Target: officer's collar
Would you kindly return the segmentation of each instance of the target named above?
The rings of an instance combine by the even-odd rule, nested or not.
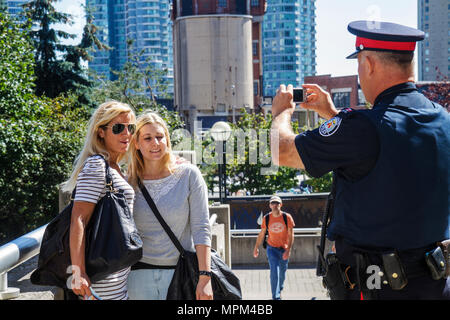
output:
[[[389,88],[385,90],[377,96],[374,103],[374,107],[384,99],[391,95],[396,94],[403,92],[407,92],[412,91],[417,89],[414,83],[412,82],[404,82],[406,83],[399,84]]]

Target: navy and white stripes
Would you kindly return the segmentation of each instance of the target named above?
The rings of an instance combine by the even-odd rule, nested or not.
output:
[[[84,165],[77,178],[76,192],[74,201],[82,201],[92,203],[97,203],[106,193],[105,161],[99,156],[91,156],[86,160]],[[128,299],[127,288],[127,278],[131,268],[127,268],[109,275],[105,279],[92,284],[92,288],[96,291],[101,298],[107,300],[124,300]],[[133,212],[133,205],[135,193],[133,189],[121,175],[115,169],[109,168],[113,181],[113,185],[115,189],[122,189],[127,200],[131,212]]]

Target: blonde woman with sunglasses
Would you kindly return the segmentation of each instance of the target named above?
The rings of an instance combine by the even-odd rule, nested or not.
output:
[[[105,160],[109,163],[109,171],[112,177],[114,188],[123,190],[131,213],[133,211],[134,191],[121,171],[119,164],[127,152],[135,129],[135,115],[133,111],[128,105],[115,101],[110,101],[102,104],[97,108],[90,120],[84,146],[76,161],[70,179],[64,184],[64,189],[70,192],[76,187],[70,230],[70,251],[72,263],[72,293],[90,300],[93,296],[106,300],[128,300],[127,285],[127,278],[130,271],[129,267],[109,275],[104,279],[92,284],[86,273],[85,266],[85,229],[97,203],[105,194],[106,187]]]
[[[130,300],[166,300],[167,293],[179,256],[178,251],[155,216],[142,194],[138,186],[138,180],[146,187],[161,215],[186,250],[196,251],[199,268],[202,273],[199,277],[196,293],[196,300],[211,300],[213,296],[210,274],[211,270],[210,256],[211,234],[206,183],[197,167],[188,163],[178,163],[172,154],[170,138],[166,123],[156,113],[145,113],[138,118],[136,132],[130,147],[131,159],[129,169],[129,181],[136,191],[136,198],[134,206],[134,217],[136,225],[143,241],[143,257],[132,269],[128,284]]]

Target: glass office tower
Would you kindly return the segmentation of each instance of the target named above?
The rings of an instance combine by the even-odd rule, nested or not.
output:
[[[316,71],[316,56],[315,52],[316,48],[315,13],[315,0],[267,0],[267,10],[264,16],[263,29],[263,88],[265,96],[274,96],[280,84],[292,84],[299,87],[303,82],[304,77],[315,75]]]
[[[19,16],[19,15],[23,10],[22,5],[30,1],[28,0],[12,0],[7,1],[3,1],[4,4],[6,4],[7,10],[11,15],[15,16]]]
[[[94,59],[89,64],[89,68],[109,79],[115,79],[110,69],[120,70],[127,60],[128,52],[127,40],[133,40],[132,50],[137,53],[143,51],[142,61],[149,57],[153,66],[161,70],[167,69],[168,73],[165,80],[169,83],[168,93],[173,94],[173,62],[172,39],[172,22],[170,18],[170,0],[151,0],[147,1],[141,0],[87,0],[87,5],[92,9],[96,25],[100,27],[98,34],[99,39],[114,49],[107,51],[97,51],[93,53]]]
[[[442,81],[446,77],[450,77],[450,0],[418,0],[418,28],[426,33],[424,41],[418,42],[418,81],[434,81],[438,80]]]

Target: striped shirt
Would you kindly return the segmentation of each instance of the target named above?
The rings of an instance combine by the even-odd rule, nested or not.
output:
[[[88,158],[85,163],[77,178],[76,191],[74,201],[82,201],[96,204],[106,193],[105,161],[99,155],[95,155]],[[92,287],[101,298],[107,300],[128,300],[127,285],[127,279],[130,271],[129,267],[109,275],[103,280],[91,284]],[[114,169],[110,167],[109,169],[112,177],[114,189],[123,189],[131,213],[133,211],[134,195],[134,190],[120,174]]]

